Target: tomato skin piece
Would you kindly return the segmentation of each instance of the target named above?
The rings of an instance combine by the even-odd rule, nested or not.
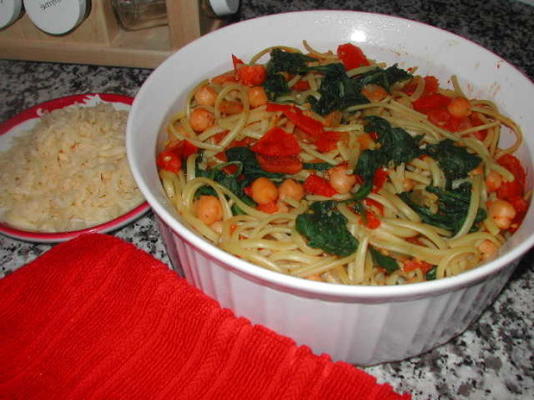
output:
[[[235,72],[237,73],[238,68],[242,65],[245,65],[244,61],[243,61],[239,58],[236,56],[232,54],[232,62],[234,69]]]
[[[164,150],[158,154],[156,162],[157,166],[161,169],[175,173],[179,172],[182,166],[181,160],[179,156],[175,151],[171,150]]]
[[[302,80],[300,80],[294,84],[291,88],[292,89],[296,91],[305,91],[310,89],[310,85],[309,85],[308,81]]]
[[[366,66],[370,65],[369,61],[362,50],[358,47],[351,43],[346,43],[338,46],[337,51],[337,55],[341,60],[346,70],[350,70],[362,66]]]
[[[526,172],[518,159],[514,156],[510,154],[505,154],[497,160],[498,164],[507,169],[515,178],[513,181],[509,181],[503,182],[497,190],[497,197],[501,199],[509,201],[513,199],[524,195],[524,188],[526,177]]]
[[[267,74],[266,70],[264,66],[260,64],[253,65],[245,65],[238,67],[237,76],[238,80],[245,85],[250,87],[259,86],[263,84],[266,80]]]
[[[302,114],[304,113],[298,108],[291,105],[272,103],[268,103],[266,109],[268,112],[281,112],[302,131],[310,136],[311,139],[316,146],[319,152],[327,152],[335,149],[337,143],[341,137],[341,133],[330,131],[325,131],[324,126],[320,121]]]
[[[438,108],[430,110],[426,112],[428,120],[435,125],[443,128],[448,124],[451,117],[450,115],[445,108],[441,107],[442,108]]]
[[[364,201],[365,205],[370,207],[374,207],[379,211],[380,215],[384,216],[384,208],[383,204],[377,201],[370,198],[365,198]]]
[[[502,166],[512,173],[518,182],[523,186],[525,185],[526,173],[524,168],[518,158],[511,154],[505,154],[497,160],[498,164]]]
[[[304,182],[304,189],[307,193],[319,195],[327,197],[331,197],[338,193],[330,184],[327,180],[315,174],[310,174]]]
[[[413,108],[417,111],[424,113],[426,113],[429,111],[440,108],[447,107],[451,101],[451,98],[437,93],[423,96],[412,102]]]
[[[322,153],[328,152],[333,150],[337,147],[337,143],[342,135],[338,132],[330,131],[324,131],[322,134],[314,143],[318,151]]]
[[[472,126],[476,127],[477,126],[483,125],[484,123],[477,112],[473,112],[469,118],[470,121]],[[472,133],[478,140],[483,141],[484,141],[488,133],[487,130],[480,130]]]
[[[388,171],[382,168],[378,168],[380,169],[377,169],[373,178],[373,187],[372,191],[375,193],[379,192],[383,186],[386,182],[389,174]]]
[[[436,93],[439,87],[439,81],[436,77],[432,76],[424,76],[425,85],[424,90],[421,96],[424,96]],[[412,95],[414,93],[417,86],[417,81],[413,80],[403,87],[403,92],[408,95]]]
[[[524,192],[523,186],[518,182],[517,177],[514,181],[506,182],[502,182],[501,186],[497,190],[497,198],[509,201],[511,199],[522,196]]]
[[[419,269],[421,270],[423,274],[425,274],[433,268],[433,265],[429,263],[422,260],[420,260],[416,258],[410,258],[410,259],[403,261],[403,268],[402,268],[404,272],[410,272],[414,270]]]
[[[295,156],[299,154],[301,150],[300,146],[295,136],[285,131],[279,127],[273,127],[264,134],[251,148],[251,150],[265,156],[277,157],[284,156]]]
[[[181,151],[182,157],[186,158],[193,154],[197,153],[198,151],[198,147],[186,140],[183,140]]]
[[[274,173],[295,174],[299,172],[303,169],[303,164],[297,156],[270,156],[257,153],[256,158],[261,168],[265,171]]]
[[[272,103],[267,103],[266,111],[273,112],[281,112],[292,122],[299,128],[306,133],[316,138],[324,132],[324,128],[323,124],[319,121],[313,118],[307,116],[303,114],[302,110],[296,107],[291,105]]]
[[[380,227],[381,223],[381,221],[372,211],[366,210],[365,213],[365,226],[370,229],[376,229]]]

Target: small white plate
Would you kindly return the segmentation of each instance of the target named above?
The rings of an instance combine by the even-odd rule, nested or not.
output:
[[[129,110],[133,101],[132,97],[114,94],[101,94],[91,93],[67,96],[51,100],[34,106],[23,111],[0,125],[0,151],[6,150],[11,146],[12,138],[30,130],[38,123],[43,114],[75,104],[81,106],[95,106],[100,103],[111,103],[118,110]],[[84,229],[72,231],[47,233],[47,232],[28,231],[15,228],[7,224],[0,222],[0,233],[19,240],[46,243],[55,243],[65,241],[84,233],[93,232],[106,233],[120,228],[134,221],[146,212],[150,207],[147,201],[143,203],[126,213],[116,218],[104,223]]]

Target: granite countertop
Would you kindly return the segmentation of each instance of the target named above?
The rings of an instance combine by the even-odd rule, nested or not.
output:
[[[468,330],[450,342],[421,356],[403,361],[365,368],[380,381],[392,384],[397,391],[410,391],[415,399],[534,399],[534,342],[533,338],[534,304],[532,286],[534,271],[534,251],[530,251],[521,261],[512,278],[498,298]],[[236,19],[241,20],[279,12],[315,9],[341,9],[374,12],[399,16],[431,24],[459,34],[486,47],[515,65],[534,81],[534,6],[514,0],[465,1],[383,0],[357,0],[341,1],[299,0],[288,2],[280,0],[243,0],[241,9]],[[151,71],[144,69],[0,60],[0,123],[26,108],[46,100],[66,95],[87,92],[109,92],[134,96]],[[151,212],[137,221],[114,233],[165,262],[169,262]],[[0,236],[0,277],[17,269],[49,249],[50,245],[27,243]]]

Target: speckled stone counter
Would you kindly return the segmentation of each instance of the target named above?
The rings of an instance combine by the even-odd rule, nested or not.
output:
[[[534,399],[534,357],[533,322],[534,300],[532,284],[534,276],[534,250],[522,259],[512,278],[494,304],[488,308],[479,320],[454,340],[421,356],[404,361],[371,367],[366,370],[383,382],[389,382],[399,391],[410,391],[415,399]],[[534,80],[534,6],[511,0],[474,1],[374,0],[329,1],[311,0],[284,1],[280,0],[243,0],[238,19],[246,19],[279,12],[314,9],[342,9],[375,12],[399,16],[428,23],[462,35],[488,48],[515,65]],[[24,62],[0,59],[0,121],[4,121],[26,108],[43,101],[66,95],[87,92],[111,92],[134,96],[151,71],[143,69]],[[133,223],[114,233],[165,262],[168,260],[151,212]],[[10,273],[49,249],[49,245],[27,243],[0,236],[0,276]]]

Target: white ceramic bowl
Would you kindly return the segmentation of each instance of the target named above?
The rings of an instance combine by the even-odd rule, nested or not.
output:
[[[534,132],[534,119],[530,99],[534,98],[534,84],[500,57],[461,37],[417,22],[375,14],[338,11],[311,11],[281,14],[245,21],[208,34],[179,50],[156,69],[141,88],[133,104],[127,128],[127,151],[135,179],[158,218],[166,248],[176,269],[183,271],[188,281],[239,315],[260,323],[311,347],[316,353],[328,353],[336,360],[343,360],[360,365],[370,365],[414,356],[446,342],[466,329],[498,295],[516,266],[519,258],[534,244],[534,214],[529,212],[522,226],[504,247],[501,256],[495,261],[455,277],[423,283],[389,287],[343,286],[285,276],[250,264],[211,245],[181,223],[164,193],[156,172],[155,151],[162,125],[169,115],[183,106],[184,95],[199,81],[231,68],[230,54],[247,59],[260,49],[279,44],[301,47],[303,38],[320,50],[335,49],[338,44],[350,41],[357,42],[369,57],[405,67],[417,65],[420,73],[438,75],[443,85],[455,73],[470,94],[494,99],[504,112],[515,119],[527,133]],[[527,143],[518,154],[527,167],[527,177],[531,188],[534,135],[525,135]]]

